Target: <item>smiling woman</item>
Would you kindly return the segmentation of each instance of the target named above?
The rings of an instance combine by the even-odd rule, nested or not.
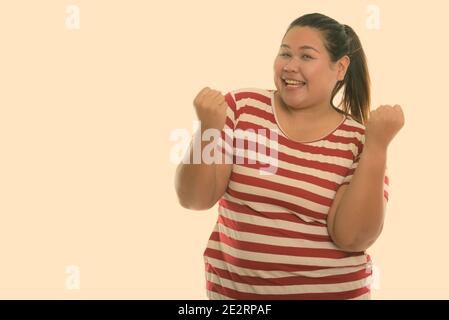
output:
[[[218,202],[218,218],[204,252],[207,294],[210,299],[370,299],[371,259],[366,250],[378,237],[382,228],[388,191],[388,178],[386,174],[386,154],[389,143],[404,124],[401,107],[383,106],[370,114],[370,84],[365,55],[358,37],[352,29],[324,15],[316,13],[302,16],[291,23],[281,42],[279,52],[274,61],[274,81],[276,89],[238,89],[225,94],[207,87],[200,91],[193,102],[203,130],[213,128],[220,131],[222,140],[215,152],[233,157],[233,164],[212,163],[188,164],[181,163],[177,168],[175,185],[180,203],[186,208],[200,210],[209,209]],[[255,136],[253,143],[242,144],[234,133],[229,140],[229,132],[261,130],[280,133],[268,139],[276,139],[276,150],[267,156],[276,158],[276,168],[268,174],[260,170],[266,164],[253,159],[270,141],[262,145]],[[340,88],[344,88],[343,99],[338,107],[333,105],[333,99]],[[244,156],[245,162],[236,162],[236,154]]]

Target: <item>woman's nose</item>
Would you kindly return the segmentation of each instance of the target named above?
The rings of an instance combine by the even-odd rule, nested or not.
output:
[[[284,66],[284,71],[289,72],[297,72],[299,68],[299,63],[295,58],[291,58]]]

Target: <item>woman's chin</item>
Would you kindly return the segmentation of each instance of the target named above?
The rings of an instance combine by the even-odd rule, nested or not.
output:
[[[296,109],[297,108],[301,108],[304,103],[304,99],[300,99],[292,97],[290,97],[287,95],[283,95],[282,98],[283,102],[287,105],[291,107]]]

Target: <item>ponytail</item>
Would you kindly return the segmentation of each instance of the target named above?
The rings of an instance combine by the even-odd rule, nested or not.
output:
[[[343,105],[343,110],[346,114],[350,114],[354,119],[362,124],[366,123],[368,119],[370,108],[371,93],[370,86],[370,79],[368,70],[366,57],[360,41],[357,35],[351,27],[344,25],[345,34],[347,35],[348,49],[348,55],[350,59],[350,64],[346,73],[344,80],[339,82],[333,90],[331,98],[331,102],[336,94],[342,86],[344,86],[342,102],[338,106]]]

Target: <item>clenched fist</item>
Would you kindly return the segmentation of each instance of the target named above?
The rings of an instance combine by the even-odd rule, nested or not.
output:
[[[392,106],[388,105],[382,105],[375,110],[371,112],[367,123],[365,127],[365,145],[368,145],[386,149],[394,137],[404,125],[404,115],[400,105],[396,105]]]
[[[224,97],[220,91],[214,90],[208,87],[205,87],[199,92],[195,98],[193,103],[196,110],[196,113],[199,121],[201,121],[201,126],[204,128],[211,128],[221,130],[223,129],[226,119],[226,111],[228,107]]]

